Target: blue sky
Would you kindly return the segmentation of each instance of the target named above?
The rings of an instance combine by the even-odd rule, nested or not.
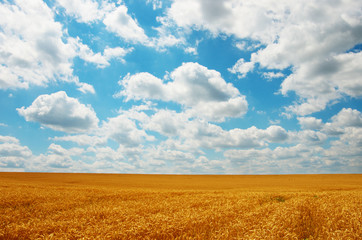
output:
[[[362,173],[362,3],[356,0],[326,1],[255,1],[221,0],[216,1],[194,0],[144,0],[110,1],[82,0],[30,1],[28,0],[0,1],[0,101],[1,105],[0,126],[0,171],[84,172],[206,174]]]

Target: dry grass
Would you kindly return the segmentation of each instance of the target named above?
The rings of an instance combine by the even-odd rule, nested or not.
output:
[[[195,176],[71,174],[24,173],[0,173],[0,239],[362,239],[362,175],[295,175],[273,176]]]

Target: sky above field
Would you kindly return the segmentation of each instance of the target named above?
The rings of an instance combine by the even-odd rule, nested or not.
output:
[[[219,174],[346,173],[362,173],[362,2],[358,0],[279,1],[263,0],[135,0],[113,1],[81,0],[15,0],[0,2],[0,171],[93,172],[138,173]]]

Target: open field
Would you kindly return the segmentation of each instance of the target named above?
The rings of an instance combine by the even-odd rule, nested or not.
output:
[[[17,173],[0,173],[0,239],[184,239],[362,239],[362,175],[296,175],[248,176],[142,175],[87,174]]]

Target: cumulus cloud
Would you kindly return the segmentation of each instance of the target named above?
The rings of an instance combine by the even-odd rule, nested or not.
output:
[[[286,130],[280,126],[273,125],[265,129],[254,127],[243,129],[237,128],[226,130],[219,126],[197,118],[192,118],[185,112],[180,112],[164,109],[159,110],[148,105],[132,108],[128,111],[124,110],[119,111],[119,116],[104,121],[97,135],[87,138],[85,134],[61,137],[53,140],[78,141],[85,139],[85,145],[91,145],[86,150],[79,148],[66,149],[56,144],[51,144],[48,149],[49,153],[42,157],[43,165],[52,171],[62,167],[62,171],[72,171],[76,169],[90,169],[97,166],[99,172],[128,171],[182,173],[198,172],[233,173],[264,173],[273,172],[286,173],[291,171],[302,173],[306,171],[312,172],[327,171],[335,171],[337,162],[340,169],[348,171],[362,166],[357,162],[361,153],[360,112],[352,109],[343,109],[325,124],[315,118],[309,117],[302,117],[298,119],[304,130],[295,132]],[[330,147],[322,148],[323,144],[328,140],[328,133],[324,130],[327,123],[334,127],[345,125],[342,132],[330,143]],[[120,144],[118,149],[113,149],[107,146],[92,145],[87,142],[100,140],[112,139]],[[154,140],[151,134],[155,132],[167,138],[154,145],[142,145],[147,141]],[[206,153],[208,151],[219,151],[224,155],[225,159],[210,160]],[[73,160],[74,155],[82,158],[82,163]],[[287,144],[272,148],[273,143]],[[11,138],[3,138],[15,143],[18,140]],[[148,115],[144,115],[144,111],[150,111],[155,113]],[[45,156],[49,156],[51,160],[46,160]],[[312,163],[314,169],[309,169]]]
[[[343,108],[338,114],[332,117],[332,123],[338,126],[347,127],[355,127],[362,128],[362,113],[355,109],[347,108]]]
[[[319,119],[312,117],[298,117],[299,124],[300,124],[303,129],[319,130],[320,129],[323,127],[323,124],[321,119]]]
[[[267,80],[271,80],[275,78],[283,78],[285,75],[283,73],[279,72],[275,73],[276,72],[264,72],[263,74],[264,78],[269,79]]]
[[[166,110],[162,109],[158,111],[155,114],[150,117],[149,121],[143,124],[143,127],[150,130],[158,132],[166,136],[183,136],[183,134],[187,134],[185,131],[190,130],[190,126],[187,126],[188,123],[190,123],[187,116],[185,114],[179,113],[179,114],[174,111]]]
[[[65,9],[66,13],[71,16],[75,17],[78,22],[91,23],[102,20],[108,31],[114,33],[121,38],[127,41],[132,42],[144,44],[150,42],[144,31],[139,25],[136,19],[132,18],[128,13],[128,8],[123,4],[114,4],[104,0],[101,4],[97,1],[91,0],[77,0],[73,1],[65,0],[57,0],[58,4]]]
[[[176,46],[181,46],[185,45],[185,39],[182,32],[174,30],[175,26],[164,17],[159,16],[155,19],[160,22],[161,26],[152,28],[157,32],[157,37],[149,37],[146,35],[144,30],[140,25],[135,17],[128,13],[128,9],[126,5],[120,1],[113,3],[109,1],[103,1],[101,2],[93,0],[76,0],[72,1],[68,0],[57,0],[58,6],[64,8],[67,15],[74,17],[76,21],[89,24],[102,21],[108,31],[116,35],[127,42],[135,43],[139,43],[149,47],[152,47],[160,51],[164,51],[167,47]],[[154,10],[162,7],[162,1],[156,0],[147,0],[145,4],[152,4]],[[98,54],[89,60],[97,63],[102,60],[101,56]],[[197,52],[187,48],[194,54]],[[102,61],[100,66],[105,66]]]
[[[26,146],[22,146],[17,138],[10,136],[1,136],[0,134],[0,169],[15,169],[22,168],[24,167],[26,162],[32,155],[32,153],[30,149]]]
[[[312,147],[301,144],[299,144],[289,147],[278,147],[274,149],[267,148],[261,149],[252,149],[238,150],[234,149],[225,151],[224,156],[232,161],[232,162],[241,164],[247,162],[257,166],[259,165],[264,167],[264,172],[267,168],[271,169],[276,166],[280,169],[278,170],[287,172],[294,167],[294,172],[298,168],[302,168],[305,163],[305,160],[309,160],[309,164],[313,161],[315,161],[314,156],[323,153],[323,149],[320,147]],[[315,164],[316,168],[320,164]]]
[[[74,161],[70,156],[57,154],[53,154],[50,152],[46,154],[41,154],[33,158],[31,163],[26,167],[31,171],[38,171],[57,172],[69,172],[76,171],[75,163]]]
[[[85,149],[76,147],[70,148],[65,148],[60,145],[52,143],[48,148],[47,153],[32,157],[31,161],[29,161],[22,167],[29,171],[65,172],[92,172],[115,173],[135,171],[136,167],[126,162],[124,155],[121,151],[121,148],[115,150],[107,146],[105,147],[93,146]]]
[[[124,89],[117,94],[116,93],[116,97],[122,96],[126,96],[126,102],[132,99],[136,100],[147,99],[161,99],[166,98],[166,93],[164,87],[163,81],[149,73],[145,72],[141,72],[133,75],[127,74],[119,83]]]
[[[282,70],[288,68],[293,72],[284,80],[281,86],[281,93],[285,95],[290,91],[295,92],[300,98],[300,102],[287,108],[288,111],[301,115],[307,115],[324,109],[327,105],[346,95],[359,98],[362,94],[360,77],[361,73],[361,52],[346,52],[362,42],[361,26],[362,20],[361,2],[353,0],[346,0],[335,2],[328,1],[316,2],[283,1],[276,4],[271,0],[256,1],[239,1],[225,0],[221,1],[187,0],[175,0],[167,11],[167,16],[179,26],[186,29],[207,30],[216,36],[220,34],[232,35],[240,39],[247,39],[261,44],[259,50],[251,54],[251,63],[246,63],[242,60],[229,70],[238,74],[242,77],[246,76],[247,72],[253,70],[254,63],[258,63],[261,68]],[[237,45],[245,51],[246,44],[242,42]]]
[[[265,130],[253,128],[254,135],[244,133],[243,135],[256,136],[264,144],[257,147],[242,149],[233,147],[229,150],[225,149],[224,155],[234,166],[237,170],[247,172],[264,172],[269,171],[288,172],[293,170],[295,172],[313,171],[310,167],[312,164],[316,173],[322,170],[332,172],[337,171],[358,172],[362,166],[360,161],[362,141],[361,136],[362,122],[362,115],[358,110],[344,107],[341,111],[332,117],[329,122],[323,124],[322,120],[312,117],[299,117],[298,120],[302,127],[302,131],[295,131],[287,132],[283,129],[277,126],[272,126]],[[274,136],[282,136],[274,138],[275,140],[279,139],[283,143],[289,144],[286,146],[281,145],[273,149],[268,147],[265,143],[271,142]],[[323,145],[328,142],[328,146]]]
[[[283,128],[279,126],[273,125],[269,127],[265,130],[266,136],[266,138],[271,142],[282,142],[288,139],[289,136],[287,132],[284,128]]]
[[[166,110],[160,110],[150,117],[148,121],[142,124],[143,127],[148,130],[155,131],[170,138],[164,144],[168,145],[169,148],[178,150],[196,152],[202,149],[209,149],[221,151],[226,148],[256,148],[266,146],[270,143],[278,142],[280,143],[285,142],[289,139],[289,134],[286,130],[279,126],[271,126],[266,129],[259,129],[253,126],[247,129],[236,128],[228,130],[224,130],[219,126],[200,119],[190,119],[186,113],[178,113],[174,111]]]
[[[297,141],[303,143],[307,145],[314,145],[323,144],[328,138],[328,136],[322,132],[310,130],[305,130],[298,132],[295,141]]]
[[[131,99],[137,100],[146,99],[152,99],[177,102],[185,107],[190,115],[216,121],[222,121],[227,117],[240,117],[246,113],[248,105],[245,96],[241,95],[239,91],[230,83],[226,83],[219,72],[207,68],[197,63],[184,63],[170,74],[171,81],[166,82],[148,73],[140,73],[133,75],[128,75],[119,82],[123,86],[123,90],[116,95],[121,96],[125,96],[127,101]]]
[[[51,9],[42,0],[28,1],[19,0],[12,4],[5,2],[0,4],[0,15],[3,16],[0,20],[0,89],[27,89],[32,86],[47,86],[49,82],[58,81],[73,82],[78,86],[80,91],[94,93],[94,88],[90,85],[85,83],[81,83],[77,77],[73,75],[72,61],[78,54],[77,50],[74,45],[74,39],[67,36],[66,31],[63,31],[62,25],[54,20],[54,15]],[[97,56],[93,56],[87,60],[96,61]],[[83,51],[78,52],[83,56]]]
[[[64,141],[77,143],[78,145],[83,146],[89,145],[92,146],[99,145],[103,145],[107,143],[107,138],[105,137],[96,136],[84,134],[80,134],[78,135],[74,135],[60,136],[56,136],[51,140],[58,141]]]
[[[66,149],[59,145],[52,143],[48,148],[49,151],[54,154],[62,156],[73,156],[82,155],[80,154],[84,153],[84,149],[80,148],[76,148]]]
[[[100,4],[98,1],[88,0],[57,0],[57,3],[64,8],[67,14],[76,18],[76,20],[80,22],[89,23],[103,19],[105,14],[114,8],[114,4],[112,4],[107,1],[102,1]]]
[[[153,165],[165,165],[166,161],[171,161],[174,165],[175,163],[176,162],[182,162],[182,163],[186,162],[190,163],[191,162],[195,159],[195,157],[192,153],[178,150],[166,149],[161,148],[163,147],[158,147],[155,149],[149,150],[151,151],[146,151],[143,157],[146,159],[149,159],[154,160],[150,163]]]
[[[117,151],[107,146],[105,147],[95,147],[97,148],[92,147],[87,149],[87,152],[92,152],[94,153],[96,158],[100,160],[116,161],[123,160],[124,160],[124,158],[123,154],[119,151],[117,149]]]
[[[2,31],[0,33],[0,67],[0,87],[4,89],[9,88],[13,89],[20,88],[27,88],[31,85],[46,85],[50,80],[60,79],[66,81],[74,81],[74,77],[72,76],[71,59],[74,55],[72,48],[66,43],[62,41],[63,34],[61,24],[54,21],[52,12],[44,2],[39,0],[31,1],[31,2],[18,0],[14,5],[7,2],[0,4],[0,14],[2,17],[0,21],[0,27]]]
[[[159,32],[157,37],[153,37],[149,43],[148,42],[147,46],[153,47],[160,51],[165,51],[168,47],[177,46],[182,46],[186,44],[184,38],[182,37],[177,37],[172,34],[169,30],[165,30],[162,28],[155,28],[155,30]],[[187,47],[183,49],[185,52],[190,54],[197,55],[197,52],[195,48],[191,47]]]
[[[133,48],[129,48],[127,49],[119,47],[112,48],[106,47],[103,52],[104,53],[95,53],[90,49],[88,45],[83,44],[79,38],[75,38],[68,38],[68,42],[71,44],[78,56],[78,57],[87,62],[96,64],[98,68],[104,68],[110,65],[110,60],[115,59],[116,59],[122,62],[125,62],[124,57],[129,53],[133,51]]]
[[[71,132],[81,132],[90,131],[97,127],[99,121],[93,109],[89,106],[80,103],[77,99],[69,97],[67,95],[63,90],[49,95],[41,95],[35,99],[33,103],[28,108],[22,107],[17,109],[18,113],[26,119],[26,121],[38,122],[42,125],[58,131]]]
[[[228,69],[231,73],[239,75],[238,76],[238,78],[245,78],[248,72],[252,71],[254,68],[254,62],[244,62],[246,61],[242,58],[238,60],[233,67]]]
[[[148,42],[148,38],[144,32],[144,31],[139,25],[136,20],[131,17],[128,13],[128,8],[124,5],[120,5],[106,15],[103,21],[105,25],[107,30],[114,33],[118,36],[128,41],[138,43],[142,43],[144,44]]]
[[[273,23],[283,17],[277,14],[282,14],[286,10],[283,6],[277,5],[267,1],[246,1],[240,2],[228,0],[220,1],[211,1],[199,0],[195,1],[189,0],[175,0],[167,11],[168,17],[176,22],[179,26],[187,28],[203,29],[207,30],[216,35],[220,33],[233,34],[240,38],[246,38],[250,37],[265,41],[270,40],[270,36],[275,30]]]
[[[327,104],[342,97],[344,95],[348,95],[354,97],[362,96],[362,85],[360,79],[360,74],[362,74],[362,67],[358,64],[362,62],[362,52],[357,53],[351,53],[341,54],[329,58],[316,61],[312,61],[304,63],[295,69],[294,73],[287,77],[281,85],[281,92],[286,95],[288,91],[294,91],[301,97],[306,100],[304,103],[291,107],[290,110],[301,115],[306,115],[318,111],[323,110]]]
[[[117,142],[122,145],[129,147],[134,147],[139,145],[146,140],[151,141],[155,140],[153,136],[149,136],[145,131],[137,127],[136,122],[124,115],[121,114],[116,117],[110,118],[106,121],[103,121],[102,126],[99,132],[100,135],[111,139]]]
[[[19,140],[17,138],[10,136],[1,136],[0,134],[0,143],[19,143]]]
[[[28,147],[19,145],[19,143],[12,143],[6,142],[1,144],[0,145],[0,155],[3,157],[27,157],[31,156],[31,152]]]
[[[362,169],[361,157],[362,153],[362,127],[348,127],[343,129],[343,131],[339,132],[339,139],[330,142],[331,147],[324,150],[324,154],[326,158],[325,161],[331,169],[334,167],[339,169],[343,166],[352,166],[352,172],[359,173]]]
[[[90,93],[95,94],[95,90],[93,86],[89,84],[81,82],[78,82],[77,80],[76,85],[78,86],[78,90],[82,92],[83,93]]]
[[[339,113],[335,115],[331,118],[331,122],[326,123],[323,127],[322,131],[329,135],[333,136],[337,136],[343,134],[349,129],[358,129],[362,127],[362,113],[359,111],[355,109],[347,108],[343,108]]]

